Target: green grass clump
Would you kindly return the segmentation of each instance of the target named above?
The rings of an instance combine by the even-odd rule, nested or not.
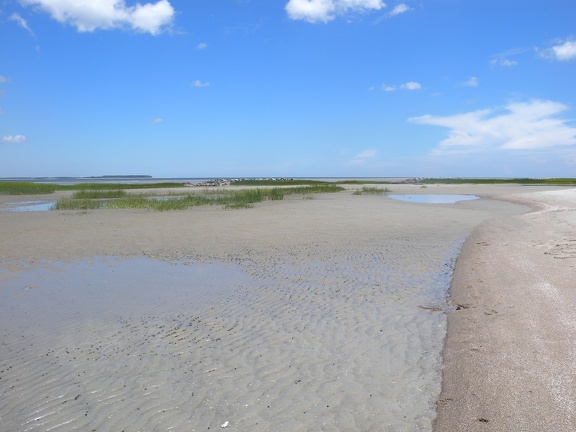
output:
[[[226,209],[232,209],[251,208],[253,204],[269,200],[283,200],[285,195],[300,194],[305,197],[314,193],[323,193],[338,192],[344,190],[341,186],[330,184],[319,184],[315,186],[306,186],[283,188],[260,188],[236,190],[232,189],[208,189],[201,192],[184,195],[168,195],[164,197],[152,197],[146,194],[110,194],[113,196],[105,196],[102,191],[94,191],[85,194],[76,193],[70,198],[64,198],[58,201],[54,209],[59,210],[66,210],[77,209],[81,210],[102,208],[107,209],[147,209],[159,211],[182,210],[195,206],[216,204],[221,205]]]
[[[8,195],[45,194],[51,194],[57,191],[96,191],[113,190],[146,189],[169,188],[177,188],[186,187],[185,183],[166,182],[160,183],[129,184],[117,183],[82,183],[70,185],[49,184],[30,182],[24,182],[4,181],[0,183],[0,194]]]
[[[82,191],[75,192],[72,196],[72,198],[77,199],[103,199],[122,198],[128,195],[124,190],[80,190]]]
[[[97,209],[102,207],[104,202],[102,201],[90,199],[81,199],[67,198],[63,198],[58,200],[52,208],[54,210],[82,210]]]
[[[49,194],[53,193],[57,190],[57,186],[53,184],[46,184],[30,182],[13,182],[0,182],[0,194],[9,195],[18,195]]]
[[[363,186],[362,189],[354,191],[352,195],[360,195],[375,194],[379,194],[377,195],[388,193],[392,191],[387,188],[384,188],[384,189],[376,187]]]

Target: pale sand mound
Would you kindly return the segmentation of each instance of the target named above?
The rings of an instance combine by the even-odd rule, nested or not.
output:
[[[509,199],[529,205],[536,211],[524,215],[488,221],[479,226],[467,240],[457,263],[452,283],[450,303],[457,309],[448,315],[448,334],[444,354],[445,362],[442,388],[435,425],[435,431],[576,431],[576,190],[533,193]]]

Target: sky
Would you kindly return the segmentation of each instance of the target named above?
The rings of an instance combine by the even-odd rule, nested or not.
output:
[[[563,0],[149,0],[0,0],[0,177],[140,175],[168,177],[576,177],[576,0]]]

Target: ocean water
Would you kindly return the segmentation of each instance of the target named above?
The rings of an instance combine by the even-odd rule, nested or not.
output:
[[[429,431],[435,414],[435,402],[440,390],[441,352],[446,330],[444,303],[459,244],[420,247],[385,255],[380,251],[356,253],[297,263],[239,263],[183,261],[164,262],[143,258],[122,259],[98,257],[65,263],[44,261],[29,267],[21,263],[4,264],[0,273],[0,430],[12,431],[200,431],[224,429],[242,431]]]

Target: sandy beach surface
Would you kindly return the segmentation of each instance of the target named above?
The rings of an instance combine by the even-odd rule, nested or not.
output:
[[[481,224],[467,240],[456,265],[449,302],[455,310],[448,315],[448,334],[445,351],[444,377],[435,427],[436,431],[576,431],[576,189],[562,191],[542,192],[510,196],[505,199],[530,206],[533,211],[522,215],[491,219]]]
[[[13,212],[14,203],[56,199],[52,196],[18,197],[0,196],[0,431],[167,431],[219,430],[260,431],[419,431],[442,430],[573,430],[574,294],[569,289],[576,247],[574,231],[574,190],[549,187],[450,185],[434,186],[390,185],[395,194],[474,194],[483,199],[447,204],[425,204],[398,201],[377,195],[353,195],[354,185],[345,192],[261,203],[251,209],[225,210],[214,205],[169,212],[126,210]],[[452,281],[452,295],[446,304],[454,263],[467,236]]]

